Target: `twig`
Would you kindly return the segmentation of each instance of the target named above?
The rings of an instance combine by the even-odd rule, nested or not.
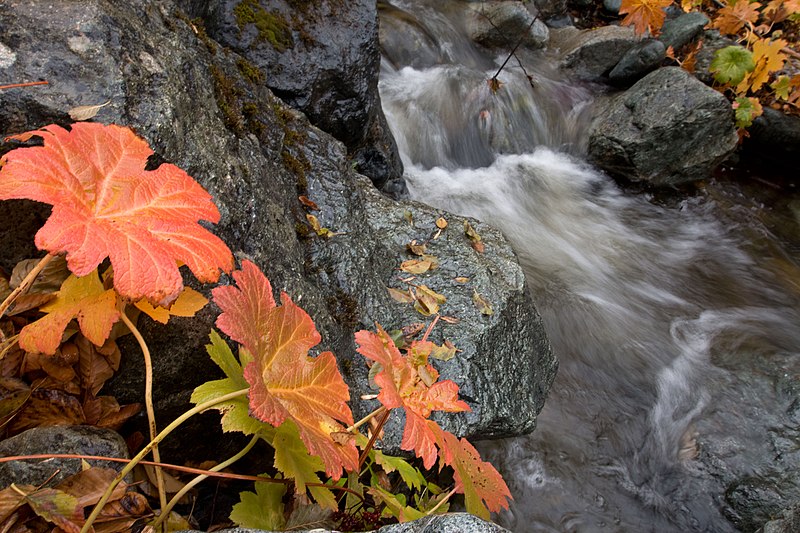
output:
[[[526,30],[520,38],[505,60],[491,79],[492,80],[497,81],[497,77],[506,65],[512,56],[515,56],[516,51],[521,44],[524,40],[526,35],[530,30],[534,24],[538,19],[538,13],[533,19]]]
[[[39,262],[25,277],[20,284],[0,305],[0,317],[2,317],[16,299],[24,292],[28,290],[35,280],[38,275],[56,255],[49,253],[39,261]]]
[[[128,328],[134,336],[139,344],[143,354],[145,366],[145,404],[151,440],[155,440],[157,433],[157,428],[156,424],[152,393],[153,372],[152,365],[152,361],[149,349],[142,335],[133,323],[127,316],[125,312],[125,303],[121,302],[119,306],[120,317],[122,321]],[[165,485],[163,474],[160,469],[156,469],[156,479],[158,495],[161,508],[164,509],[167,505]],[[160,453],[157,445],[154,445],[152,451],[153,458],[157,462],[161,462]]]
[[[29,86],[46,85],[50,83],[47,81],[40,81],[36,82],[32,82],[12,84],[4,85],[0,85],[0,90],[14,88],[28,87]]]
[[[387,409],[381,418],[378,422],[376,428],[373,430],[372,435],[365,448],[362,452],[359,458],[358,467],[358,471],[360,471],[361,467],[366,459],[367,456],[379,434],[388,419],[390,412],[391,411]]]
[[[187,411],[174,420],[142,449],[117,475],[107,488],[103,495],[97,503],[81,529],[81,533],[87,533],[91,530],[93,522],[97,519],[103,508],[110,498],[114,490],[119,484],[148,453],[162,440],[189,418],[208,409],[212,408],[217,405],[248,394],[250,388],[246,388],[229,393],[200,404]]]
[[[376,409],[352,425],[345,429],[345,432],[351,433],[366,423],[371,419],[386,410],[386,406],[381,406]]]
[[[441,506],[450,499],[450,497],[456,493],[458,487],[454,487],[440,502],[426,513],[426,517],[431,515]]]

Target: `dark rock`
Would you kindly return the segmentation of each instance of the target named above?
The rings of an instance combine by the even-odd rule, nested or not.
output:
[[[618,14],[621,7],[621,0],[603,0],[603,6],[605,10],[609,12],[614,14]]]
[[[380,58],[378,43],[378,18],[375,0],[303,2],[296,5],[274,0],[216,0],[208,5],[205,20],[209,36],[241,55],[249,69],[278,96],[291,106],[305,113],[312,123],[345,143],[351,155],[379,188],[390,182],[402,181],[402,167],[396,145],[383,116],[377,87]]]
[[[728,46],[737,45],[737,43],[727,37],[721,36],[717,30],[712,30],[704,32],[703,41],[703,45],[697,54],[694,75],[701,81],[709,85],[714,85],[714,80],[713,75],[710,71],[710,65],[717,51]]]
[[[725,499],[728,506],[725,510],[726,517],[742,531],[754,531],[778,513],[786,504],[781,495],[777,484],[766,478],[748,476],[738,481],[729,487],[725,494]]]
[[[535,0],[527,4],[530,11],[534,11],[538,12],[543,21],[549,26],[561,27],[564,20],[567,25],[571,24],[571,19],[568,12],[566,0]]]
[[[787,115],[777,110],[765,107],[763,114],[755,119],[752,126],[748,130],[749,136],[745,140],[743,147],[745,156],[755,161],[763,168],[773,168],[783,172],[790,176],[796,176],[796,162],[800,156],[800,117]]]
[[[509,531],[493,523],[484,521],[477,517],[466,513],[450,513],[452,514],[436,515],[401,524],[397,524],[381,527],[375,533],[499,533]],[[219,533],[268,533],[261,530],[239,528],[221,529]],[[331,530],[313,529],[315,533],[323,533]]]
[[[793,505],[793,506],[782,511],[782,513],[763,525],[758,531],[758,533],[795,533],[800,531],[800,502]]]
[[[735,150],[738,140],[733,121],[733,112],[726,98],[697,80],[681,68],[667,67],[653,72],[613,99],[605,110],[596,117],[590,128],[589,157],[596,164],[616,177],[632,181],[645,181],[654,186],[672,185],[707,178],[712,170]]]
[[[127,445],[120,435],[112,430],[89,426],[51,426],[33,428],[0,442],[0,457],[42,454],[73,454],[101,456],[128,459]],[[57,459],[14,461],[0,463],[0,488],[8,487],[12,483],[39,486],[50,480],[55,484],[68,477],[81,471],[81,459]],[[123,469],[124,463],[90,460],[90,465],[119,470]]]
[[[441,268],[424,277],[425,283],[448,298],[441,312],[461,319],[460,325],[437,325],[432,340],[450,339],[463,353],[439,367],[444,378],[458,381],[473,412],[439,419],[447,429],[462,435],[493,437],[531,431],[555,372],[555,362],[539,320],[519,320],[519,316],[537,317],[513,251],[499,231],[473,221],[487,248],[484,254],[475,253],[462,231],[463,218],[446,215],[452,226],[433,242],[435,218],[444,214],[419,204],[393,202],[380,194],[365,177],[355,173],[342,145],[310,124],[303,115],[288,108],[251,75],[235,51],[225,51],[172,8],[170,2],[86,0],[55,4],[37,0],[0,5],[0,41],[16,54],[15,62],[0,70],[3,80],[58,79],[58,83],[37,90],[0,92],[0,124],[13,124],[5,133],[21,132],[53,122],[68,123],[66,111],[73,106],[112,99],[96,119],[130,126],[147,139],[160,158],[184,168],[212,193],[223,216],[215,230],[239,257],[248,257],[263,269],[277,289],[285,289],[312,316],[323,337],[322,347],[337,354],[354,396],[368,390],[366,362],[355,351],[353,332],[379,322],[387,328],[397,328],[422,319],[412,308],[391,300],[386,286],[399,286],[396,273],[410,239],[429,241],[429,251],[439,257]],[[154,356],[156,409],[161,427],[185,410],[193,387],[220,374],[203,350],[217,310],[210,306],[193,319],[173,319],[167,327],[142,318],[139,324]],[[236,442],[211,433],[218,415],[211,413],[184,427],[179,438],[169,438],[161,445],[164,457],[219,457],[234,450]],[[126,337],[122,369],[105,389],[122,403],[141,401],[144,374],[137,347]],[[319,222],[339,234],[329,239],[318,238],[309,227],[299,197],[302,193],[317,203]],[[494,305],[493,316],[481,315],[470,299],[475,289]],[[393,420],[387,434],[387,447],[396,450],[399,442],[399,421]],[[467,275],[471,282],[461,286],[451,279]],[[405,221],[404,212],[413,211],[414,226]],[[356,415],[370,406],[353,405]],[[48,18],[40,17],[47,5]]]
[[[692,12],[688,13],[684,13],[673,19],[667,20],[662,27],[661,33],[658,38],[667,48],[671,47],[675,50],[677,50],[695,39],[703,33],[703,28],[709,23],[709,19],[703,13],[697,12]]]
[[[609,79],[613,82],[619,84],[631,84],[659,66],[665,57],[666,48],[661,41],[653,39],[648,39],[636,44],[626,52],[617,65],[613,68],[609,74]]]
[[[520,1],[500,1],[486,4],[478,4],[472,9],[467,30],[471,39],[487,47],[505,47],[511,50],[521,38],[523,44],[535,48],[541,48],[547,44],[549,37],[549,31],[546,24],[535,15]]]
[[[551,32],[551,48],[559,49],[561,58],[560,67],[576,78],[587,80],[601,80],[618,64],[620,60],[638,41],[631,27],[611,26],[606,26],[590,30],[572,31],[568,28]]]

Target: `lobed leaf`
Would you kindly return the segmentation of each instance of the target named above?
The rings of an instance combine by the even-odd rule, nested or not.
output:
[[[317,503],[326,508],[335,510],[338,506],[336,498],[330,490],[322,487],[307,487],[308,482],[317,484],[323,482],[316,473],[325,469],[325,465],[319,457],[310,454],[301,439],[297,427],[291,420],[288,420],[278,428],[272,443],[275,453],[274,466],[288,478],[293,478],[297,493],[304,494],[308,488]]]
[[[276,306],[269,281],[253,263],[244,260],[241,270],[232,273],[237,286],[217,287],[212,292],[214,300],[222,311],[216,325],[225,333],[242,345],[242,353],[253,359],[244,367],[244,377],[250,386],[249,403],[251,415],[278,428],[289,418],[297,424],[300,436],[310,453],[320,456],[325,465],[326,473],[337,480],[341,475],[342,469],[352,470],[358,467],[358,454],[353,442],[338,443],[331,436],[354,422],[348,404],[349,390],[339,372],[334,354],[325,351],[313,359],[307,354],[321,339],[310,316],[293,302],[284,292],[281,296],[281,306]]]
[[[135,301],[145,298],[153,304],[168,306],[180,293],[183,283],[176,261],[182,261],[202,282],[217,282],[220,271],[229,272],[233,267],[232,253],[222,241],[199,224],[199,219],[217,223],[220,215],[209,194],[186,173],[174,165],[164,164],[152,171],[144,170],[148,159],[153,153],[147,143],[125,127],[93,123],[76,123],[68,130],[56,125],[10,137],[24,142],[34,136],[44,138],[44,146],[15,149],[0,158],[0,199],[29,199],[53,205],[52,214],[35,236],[36,247],[54,254],[66,253],[69,268],[76,276],[86,276],[108,256],[115,272],[114,287],[125,298]]]
[[[664,23],[666,14],[663,9],[672,4],[672,0],[622,0],[619,13],[628,15],[620,22],[624,25],[633,25],[637,35],[641,35],[648,31],[653,35],[657,35]]]
[[[717,51],[714,56],[709,69],[714,75],[714,79],[719,83],[726,84],[737,85],[742,82],[747,74],[755,68],[755,63],[751,52],[740,46],[728,46]]]
[[[285,522],[282,499],[285,492],[285,485],[278,483],[255,482],[255,493],[247,491],[240,493],[240,502],[234,505],[229,518],[242,528],[260,529],[270,531],[283,529]]]
[[[756,23],[759,17],[759,9],[762,5],[757,2],[750,2],[746,0],[742,0],[721,8],[717,13],[717,16],[712,24],[712,27],[719,29],[721,33],[726,34],[735,35],[747,25],[751,25]]]
[[[109,336],[112,326],[119,318],[116,296],[113,290],[105,290],[96,272],[92,272],[82,277],[70,276],[63,284],[55,300],[41,307],[41,311],[47,313],[44,317],[25,326],[20,333],[20,346],[27,351],[54,354],[60,343],[66,326],[73,318],[77,318],[82,333],[93,343],[98,346],[103,345]]]

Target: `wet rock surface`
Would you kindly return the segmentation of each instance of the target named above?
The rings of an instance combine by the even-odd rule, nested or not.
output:
[[[239,54],[245,68],[254,76],[260,77],[274,93],[292,107],[305,113],[313,124],[345,143],[360,172],[370,177],[379,188],[388,184],[389,189],[402,191],[402,165],[394,142],[383,115],[377,90],[377,76],[380,59],[376,2],[370,0],[306,2],[290,6],[285,2],[273,0],[216,0],[206,4],[199,11],[210,37]]]
[[[589,152],[590,160],[614,176],[633,181],[644,181],[654,186],[674,185],[709,177],[711,170],[736,150],[737,140],[730,105],[724,96],[708,87],[680,68],[666,67],[653,72],[613,99],[606,109],[597,115],[590,129]]]
[[[33,428],[0,442],[0,457],[43,454],[73,454],[123,458],[128,458],[128,451],[126,443],[120,435],[112,430],[88,426],[52,426]],[[38,486],[51,481],[55,484],[68,477],[81,471],[81,459],[48,459],[46,460],[14,461],[0,463],[0,487],[6,487],[13,483]],[[90,460],[90,465],[120,470],[125,464],[113,462]]]
[[[471,221],[485,242],[486,253],[476,253],[463,231],[464,220],[414,203],[396,203],[381,195],[367,178],[355,173],[344,147],[273,96],[269,89],[251,77],[236,52],[222,48],[167,3],[86,1],[57,4],[37,1],[0,4],[0,17],[7,22],[0,31],[0,41],[15,53],[15,61],[0,71],[4,78],[18,80],[47,79],[59,81],[45,88],[0,93],[0,121],[11,134],[53,123],[69,124],[67,110],[74,106],[111,100],[95,120],[131,126],[150,143],[159,158],[184,168],[214,195],[223,220],[215,229],[239,258],[249,258],[263,268],[277,290],[286,290],[314,319],[324,339],[321,348],[334,350],[354,396],[369,389],[365,360],[354,351],[353,331],[373,327],[376,320],[388,329],[426,320],[410,307],[392,301],[386,287],[401,287],[399,264],[410,257],[405,246],[412,239],[429,242],[429,252],[438,256],[440,268],[417,279],[448,298],[440,312],[460,319],[459,325],[437,325],[432,340],[450,339],[461,351],[453,360],[439,365],[443,378],[458,381],[473,412],[439,419],[444,427],[459,434],[486,438],[531,431],[555,372],[555,361],[540,323],[520,320],[516,317],[536,315],[513,251],[500,233],[486,225]],[[204,351],[217,310],[209,306],[193,319],[176,319],[166,327],[142,319],[140,326],[154,355],[156,409],[161,427],[186,409],[192,388],[219,373]],[[237,443],[210,435],[217,422],[213,412],[186,428],[181,438],[165,440],[162,451],[166,458],[223,455]],[[141,401],[143,374],[138,348],[127,338],[121,371],[105,389],[122,403]],[[322,225],[339,234],[329,239],[318,237],[310,227],[298,195],[306,195],[320,207],[315,213]],[[483,316],[471,300],[475,290],[493,304],[494,315]],[[391,421],[385,447],[396,450],[400,440],[400,420]],[[451,225],[435,240],[435,219],[445,215]],[[465,285],[452,281],[456,276],[470,277]],[[356,415],[372,406],[354,405]],[[50,17],[39,17],[46,4]]]
[[[569,75],[581,80],[602,81],[621,59],[638,41],[631,27],[609,26],[588,30],[576,30],[572,28],[565,28],[551,33],[551,47],[558,50],[561,56],[560,66]]]
[[[483,4],[476,4],[471,11],[468,26],[468,33],[474,41],[489,47],[506,47],[510,50],[520,41],[527,46],[535,48],[540,48],[546,45],[549,38],[549,30],[543,21],[539,19],[538,13],[531,13],[521,1],[502,1]]]

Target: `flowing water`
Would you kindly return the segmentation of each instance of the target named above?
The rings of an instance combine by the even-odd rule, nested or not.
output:
[[[384,109],[403,156],[411,196],[432,205],[487,221],[499,227],[514,245],[561,367],[533,436],[483,444],[482,452],[503,471],[516,500],[497,520],[512,531],[731,531],[752,528],[736,498],[754,478],[775,489],[777,504],[800,495],[800,357],[800,306],[795,262],[743,203],[730,202],[737,190],[695,195],[665,207],[644,196],[625,192],[582,159],[596,89],[561,80],[547,54],[525,56],[524,70],[512,59],[500,75],[503,86],[493,95],[487,83],[505,57],[488,57],[463,38],[461,2],[415,1],[382,6],[384,57],[380,86]]]

